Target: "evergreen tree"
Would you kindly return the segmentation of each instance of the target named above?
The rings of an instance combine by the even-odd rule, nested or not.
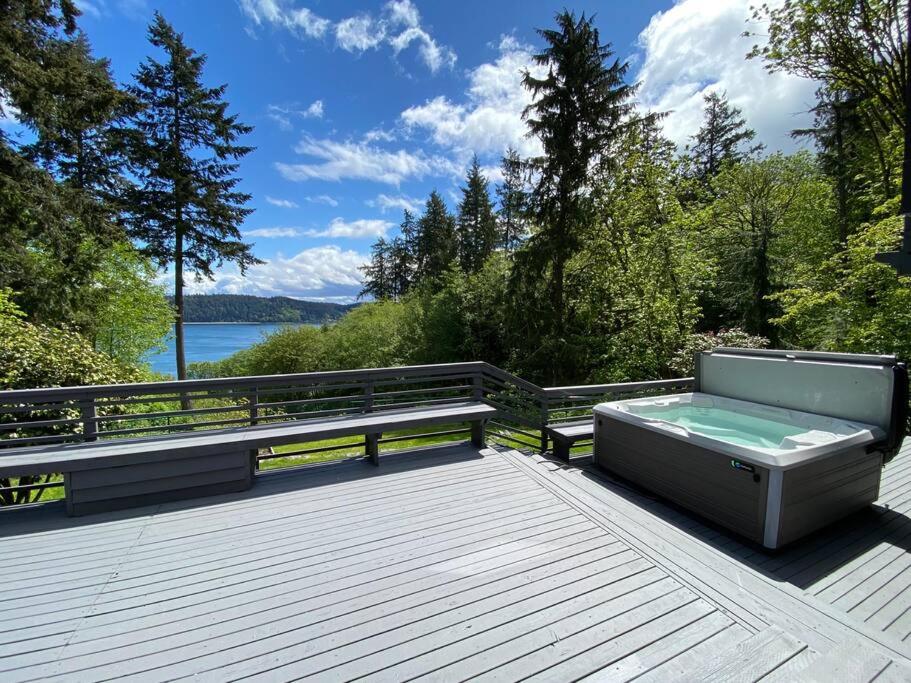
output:
[[[359,268],[364,274],[364,280],[363,287],[359,294],[359,298],[368,295],[373,296],[376,300],[393,299],[393,289],[391,245],[381,236],[371,247],[371,262]]]
[[[32,320],[50,324],[67,324],[88,333],[95,318],[92,302],[98,300],[93,281],[103,254],[124,235],[110,219],[112,213],[95,190],[109,170],[117,167],[106,155],[78,151],[78,141],[110,130],[115,103],[122,99],[104,61],[92,59],[87,41],[77,32],[75,4],[68,0],[0,0],[0,113],[13,116],[31,133],[25,146],[0,128],[0,286],[13,289],[17,303]]]
[[[499,199],[499,210],[497,216],[499,224],[499,244],[507,253],[511,253],[517,248],[527,233],[526,222],[524,216],[527,201],[524,185],[522,162],[516,150],[510,147],[501,161],[503,181],[496,189],[496,193]]]
[[[866,131],[859,108],[861,102],[857,98],[841,92],[830,92],[823,88],[817,91],[817,106],[812,110],[815,114],[813,128],[794,130],[791,136],[813,138],[819,152],[817,158],[821,169],[833,179],[838,213],[838,239],[843,245],[855,226],[861,222],[856,210],[857,198],[864,196],[862,175],[858,172]],[[885,186],[889,186],[888,171]]]
[[[397,301],[401,299],[410,290],[412,273],[411,258],[405,238],[398,236],[391,241],[389,250],[390,270],[390,285],[392,298]]]
[[[423,216],[418,220],[415,241],[415,282],[420,282],[439,279],[458,256],[458,247],[455,220],[448,211],[442,197],[434,189],[427,200]]]
[[[521,277],[539,279],[545,274],[549,297],[549,315],[541,323],[541,332],[552,338],[554,361],[551,366],[555,377],[568,372],[569,360],[559,339],[565,328],[565,271],[567,262],[578,249],[581,232],[592,223],[591,197],[589,191],[595,162],[607,163],[611,147],[621,133],[624,119],[632,110],[635,87],[624,82],[629,65],[616,60],[608,67],[605,63],[613,54],[610,46],[601,44],[598,31],[584,14],[577,20],[574,14],[564,11],[556,16],[557,28],[537,31],[548,45],[534,56],[534,62],[548,71],[541,79],[526,71],[522,81],[535,100],[524,112],[530,133],[540,140],[544,154],[527,161],[536,182],[530,197],[530,213],[539,229],[526,243],[521,260],[514,272]]]
[[[477,155],[475,155],[466,178],[466,186],[462,188],[463,198],[458,208],[459,212],[457,222],[460,266],[464,273],[473,273],[479,271],[496,246],[497,240],[497,226],[492,204],[489,197],[488,182],[481,170]]]
[[[238,139],[253,130],[226,113],[228,105],[223,98],[227,86],[208,88],[201,81],[206,58],[185,45],[182,36],[157,13],[149,29],[149,39],[152,45],[164,51],[166,59],[160,62],[150,57],[140,66],[130,91],[143,108],[134,119],[129,141],[130,161],[138,182],[128,195],[132,211],[128,219],[131,233],[157,263],[174,265],[174,292],[178,380],[186,378],[183,326],[184,271],[189,268],[198,276],[212,277],[212,267],[227,261],[236,263],[242,271],[259,261],[251,254],[251,245],[242,242],[238,227],[251,210],[244,206],[251,196],[236,189],[238,160],[252,150],[238,143]]]
[[[731,105],[726,98],[726,93],[713,92],[704,96],[704,122],[697,134],[691,138],[694,142],[689,151],[695,168],[695,174],[698,179],[706,183],[719,173],[725,163],[739,163],[752,156],[762,149],[761,145],[748,146],[755,136],[755,131],[747,127],[740,109]]]

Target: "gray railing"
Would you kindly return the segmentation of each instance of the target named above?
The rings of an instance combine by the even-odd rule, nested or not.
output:
[[[159,438],[191,431],[244,427],[294,420],[312,420],[363,413],[480,400],[499,409],[500,417],[489,425],[490,439],[543,451],[549,447],[545,429],[550,424],[578,419],[591,413],[591,407],[601,400],[691,387],[692,379],[614,384],[543,388],[484,362],[461,363],[264,376],[109,385],[0,391],[0,461],[8,449],[111,439]],[[42,481],[0,482],[0,504],[26,492],[63,485],[46,478]],[[363,442],[325,444],[278,454],[262,453],[259,460],[362,448]],[[467,427],[418,434],[388,435],[380,443],[392,443],[429,437],[452,437],[469,433]]]

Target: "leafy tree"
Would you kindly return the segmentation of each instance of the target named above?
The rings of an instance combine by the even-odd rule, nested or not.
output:
[[[96,322],[93,334],[94,347],[125,364],[137,366],[144,362],[144,358],[151,350],[163,350],[163,342],[171,331],[174,315],[163,288],[155,283],[156,272],[149,260],[136,252],[129,244],[119,244],[105,255],[95,279],[95,290],[101,294],[99,303],[96,307]]]
[[[752,348],[760,349],[769,347],[769,340],[763,337],[751,335],[738,328],[721,329],[717,332],[705,332],[688,335],[680,349],[675,353],[671,363],[672,372],[678,377],[685,377],[692,376],[695,371],[695,357],[697,352],[710,350],[720,347]]]
[[[753,47],[750,57],[762,57],[770,71],[783,71],[820,81],[828,91],[849,93],[863,104],[857,108],[880,165],[884,193],[880,202],[890,199],[898,189],[891,181],[890,142],[904,140],[905,147],[911,149],[911,129],[908,125],[908,112],[911,107],[911,88],[907,86],[911,63],[908,42],[911,38],[911,8],[907,0],[795,0],[775,9],[764,5],[755,10],[756,17],[769,23],[766,45]],[[905,159],[902,172],[906,178],[911,176],[911,153]],[[901,207],[902,212],[911,212],[911,205]]]
[[[539,229],[526,243],[514,274],[547,280],[549,307],[545,329],[552,334],[562,334],[567,316],[565,297],[566,263],[578,249],[581,231],[592,222],[590,188],[593,169],[597,163],[608,163],[610,149],[620,134],[624,119],[632,110],[635,86],[624,83],[629,64],[615,60],[609,67],[604,64],[614,54],[608,45],[601,44],[598,30],[584,14],[577,20],[574,14],[564,11],[556,16],[557,29],[538,30],[547,46],[533,57],[535,63],[548,71],[540,78],[526,70],[522,82],[535,100],[523,112],[530,134],[540,139],[543,155],[528,160],[527,164],[534,177],[534,189],[530,196],[530,213]],[[558,354],[553,363],[554,373],[562,373],[564,364]]]
[[[783,71],[822,82],[831,89],[851,92],[873,104],[869,112],[885,131],[895,126],[903,132],[907,123],[907,104],[905,100],[905,77],[911,64],[907,43],[908,0],[792,0],[779,7],[759,6],[755,11],[755,19],[769,23],[765,46],[755,45],[750,57],[761,57],[770,71]]]
[[[830,184],[820,174],[812,158],[805,153],[787,157],[777,154],[762,160],[728,167],[721,172],[712,184],[717,198],[700,217],[715,265],[713,290],[722,311],[718,326],[742,326],[749,334],[763,336],[776,343],[779,331],[769,321],[778,314],[773,295],[801,280],[832,253],[837,240]]]
[[[226,86],[211,88],[202,85],[202,72],[207,59],[186,46],[181,35],[158,13],[149,28],[149,42],[166,53],[162,63],[150,57],[140,66],[130,92],[143,107],[134,120],[129,140],[130,161],[138,182],[128,195],[132,211],[128,221],[131,234],[142,243],[144,252],[161,265],[173,264],[177,368],[178,380],[186,377],[183,326],[183,300],[185,269],[193,270],[198,276],[212,277],[212,268],[226,261],[236,263],[242,271],[259,261],[251,254],[251,245],[243,242],[238,227],[252,210],[244,206],[251,196],[238,190],[237,161],[252,150],[238,143],[239,138],[251,131],[251,127],[239,123],[236,116],[227,114],[228,103],[223,100]]]
[[[464,272],[471,273],[478,271],[493,251],[497,242],[497,225],[488,190],[488,182],[482,171],[476,154],[469,168],[465,185],[462,189],[463,197],[458,208],[457,224],[460,266]]]
[[[569,263],[569,279],[576,318],[567,335],[568,346],[573,350],[579,381],[615,381],[672,376],[669,361],[698,318],[697,296],[707,276],[707,264],[693,248],[694,232],[676,195],[675,145],[661,135],[654,117],[633,117],[618,142],[612,167],[597,175],[592,191],[597,223],[585,233],[580,251]]]
[[[718,174],[725,164],[742,162],[760,150],[762,145],[748,146],[755,137],[755,132],[747,126],[740,109],[731,105],[728,101],[725,93],[712,92],[704,96],[703,127],[692,137],[693,143],[689,150],[695,170],[696,177],[705,183]]]
[[[140,381],[144,378],[140,372],[122,364],[104,353],[94,350],[88,340],[74,331],[28,322],[24,312],[14,304],[11,290],[0,288],[0,390],[42,387],[72,386]],[[0,491],[0,506],[32,502],[40,498],[43,490],[33,491]],[[15,485],[30,485],[51,480],[49,476],[0,477],[0,487],[9,488]],[[49,420],[76,417],[72,408],[69,412],[49,411],[44,417]],[[13,422],[23,415],[4,415],[3,422]]]
[[[458,255],[458,247],[455,220],[448,211],[442,198],[435,189],[427,200],[424,213],[418,221],[415,237],[415,282],[440,279]]]
[[[854,234],[848,237],[847,247],[831,256],[799,282],[777,295],[776,299],[783,312],[772,322],[781,329],[783,335],[806,347],[835,351],[886,354],[895,354],[902,358],[911,358],[911,278],[899,276],[890,266],[876,262],[874,258],[875,253],[894,250],[898,246],[902,229],[901,218],[895,215],[897,199],[879,207],[874,220],[864,225]]]
[[[14,289],[16,300],[32,320],[55,324],[67,322],[86,330],[94,320],[89,303],[95,298],[90,286],[100,257],[111,244],[122,238],[122,232],[111,219],[111,212],[96,193],[93,170],[116,167],[103,158],[77,150],[78,140],[97,139],[108,133],[123,95],[112,81],[105,61],[92,59],[86,39],[76,33],[76,6],[68,0],[24,0],[0,3],[0,108],[30,130],[29,145],[23,145],[0,129],[0,273],[0,285]]]
[[[501,161],[501,166],[503,181],[496,189],[496,193],[499,200],[499,209],[497,215],[500,227],[500,246],[508,253],[515,251],[527,234],[525,215],[527,202],[522,161],[517,151],[510,146]]]

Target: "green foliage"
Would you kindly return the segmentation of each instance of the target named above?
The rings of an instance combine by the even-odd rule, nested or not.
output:
[[[778,314],[772,295],[800,280],[807,269],[812,269],[832,253],[837,240],[834,224],[830,183],[820,174],[812,158],[805,153],[787,157],[777,154],[761,160],[731,166],[721,172],[711,184],[717,198],[696,217],[702,233],[702,242],[713,266],[713,286],[704,299],[712,322],[720,326],[741,325],[750,333],[776,340],[777,331],[769,321]]]
[[[427,200],[424,213],[418,221],[415,239],[415,282],[436,279],[447,270],[458,254],[458,244],[454,217],[449,212],[440,194],[434,189]]]
[[[761,145],[748,146],[755,136],[755,132],[747,126],[740,109],[731,105],[726,98],[726,93],[712,92],[704,96],[704,122],[699,131],[692,137],[693,143],[689,150],[696,178],[706,184],[720,172],[724,165],[736,164],[744,161],[761,150]]]
[[[462,189],[463,196],[458,208],[457,224],[459,261],[461,269],[467,273],[473,273],[481,269],[497,244],[497,224],[490,198],[487,178],[482,174],[478,156],[474,156],[466,178],[466,184]]]
[[[139,371],[121,363],[104,353],[95,350],[89,342],[76,332],[28,322],[23,312],[13,303],[11,290],[0,290],[0,389],[16,389],[40,387],[71,386],[139,381],[143,378]]]
[[[226,86],[210,88],[202,84],[202,72],[207,58],[186,46],[181,35],[157,13],[149,31],[149,42],[166,53],[164,63],[150,57],[140,66],[130,93],[141,106],[127,137],[130,167],[139,178],[126,194],[129,208],[128,223],[131,235],[142,243],[144,252],[160,265],[174,263],[178,379],[186,377],[183,349],[183,292],[185,267],[200,276],[212,277],[212,268],[227,261],[236,263],[242,271],[259,262],[252,254],[250,245],[242,241],[238,225],[253,211],[245,206],[251,196],[238,190],[237,161],[253,149],[239,144],[239,138],[253,130],[227,113]]]
[[[99,293],[100,302],[96,307],[96,318],[94,322],[94,347],[128,365],[140,365],[148,352],[162,349],[164,340],[170,332],[174,318],[174,312],[167,300],[163,287],[154,283],[156,272],[147,259],[139,254],[130,245],[120,244],[105,255],[95,279],[95,291]]]
[[[528,197],[525,188],[525,182],[522,161],[517,151],[510,147],[501,160],[502,182],[496,189],[496,194],[499,200],[499,208],[497,214],[499,226],[499,243],[507,253],[513,252],[527,235],[527,221],[526,217]]]
[[[184,322],[246,322],[263,323],[286,322],[321,323],[338,318],[349,309],[349,305],[301,300],[284,297],[263,297],[247,295],[209,294],[187,295],[184,300]]]
[[[695,371],[695,354],[700,351],[709,351],[715,348],[722,347],[760,349],[769,347],[769,340],[763,337],[749,334],[738,328],[734,328],[727,330],[721,330],[716,333],[712,332],[696,333],[686,336],[681,347],[675,354],[670,364],[674,374],[680,377],[692,376]]]
[[[847,248],[835,254],[824,262],[801,283],[780,293],[777,298],[784,313],[772,322],[783,328],[788,337],[803,345],[826,350],[870,353],[895,354],[902,358],[911,358],[911,278],[898,276],[892,268],[873,260],[876,253],[896,249],[901,233],[900,217],[890,216],[864,226],[849,238]],[[878,213],[888,215],[894,211],[894,206],[885,207]]]
[[[522,82],[534,100],[524,112],[529,134],[540,141],[544,154],[526,161],[535,183],[527,206],[538,230],[526,241],[516,262],[516,287],[529,295],[542,293],[530,278],[546,280],[549,306],[536,305],[543,314],[538,328],[542,335],[532,340],[535,345],[548,348],[553,372],[559,375],[572,372],[574,359],[560,350],[565,347],[557,341],[563,336],[568,312],[565,305],[566,263],[578,250],[583,232],[592,222],[592,200],[587,190],[592,184],[592,169],[597,165],[610,165],[614,145],[622,130],[624,118],[633,111],[632,98],[637,87],[624,83],[629,64],[616,61],[610,66],[605,65],[613,54],[609,44],[603,44],[591,18],[579,17],[566,10],[556,16],[557,29],[538,30],[547,47],[533,56],[534,62],[548,71],[540,78],[527,71]]]

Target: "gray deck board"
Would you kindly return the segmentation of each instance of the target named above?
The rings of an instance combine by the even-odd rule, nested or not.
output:
[[[854,568],[844,576],[829,571],[819,596],[795,587],[789,592],[765,584],[775,573],[762,574],[762,562],[780,571],[811,572],[828,542],[792,558],[768,558],[749,548],[660,501],[536,457],[458,444],[388,457],[377,471],[361,460],[260,475],[252,491],[71,520],[54,503],[31,510],[0,510],[0,572],[4,577],[4,621],[0,626],[0,678],[5,681],[50,680],[290,680],[399,679],[454,680],[676,680],[721,652],[737,652],[774,627],[795,651],[777,666],[779,681],[831,664],[829,657],[848,636],[857,638],[884,678],[902,676],[908,663],[888,647],[910,632],[911,569],[894,541],[907,533],[891,508],[866,554],[853,554],[841,566]],[[757,661],[737,661],[733,655],[721,663],[748,680]],[[911,503],[900,480],[890,488],[890,502]],[[854,520],[849,540],[835,549],[853,548],[865,527]],[[895,471],[902,478],[911,472],[903,455]],[[869,637],[882,630],[891,634],[885,644]]]

